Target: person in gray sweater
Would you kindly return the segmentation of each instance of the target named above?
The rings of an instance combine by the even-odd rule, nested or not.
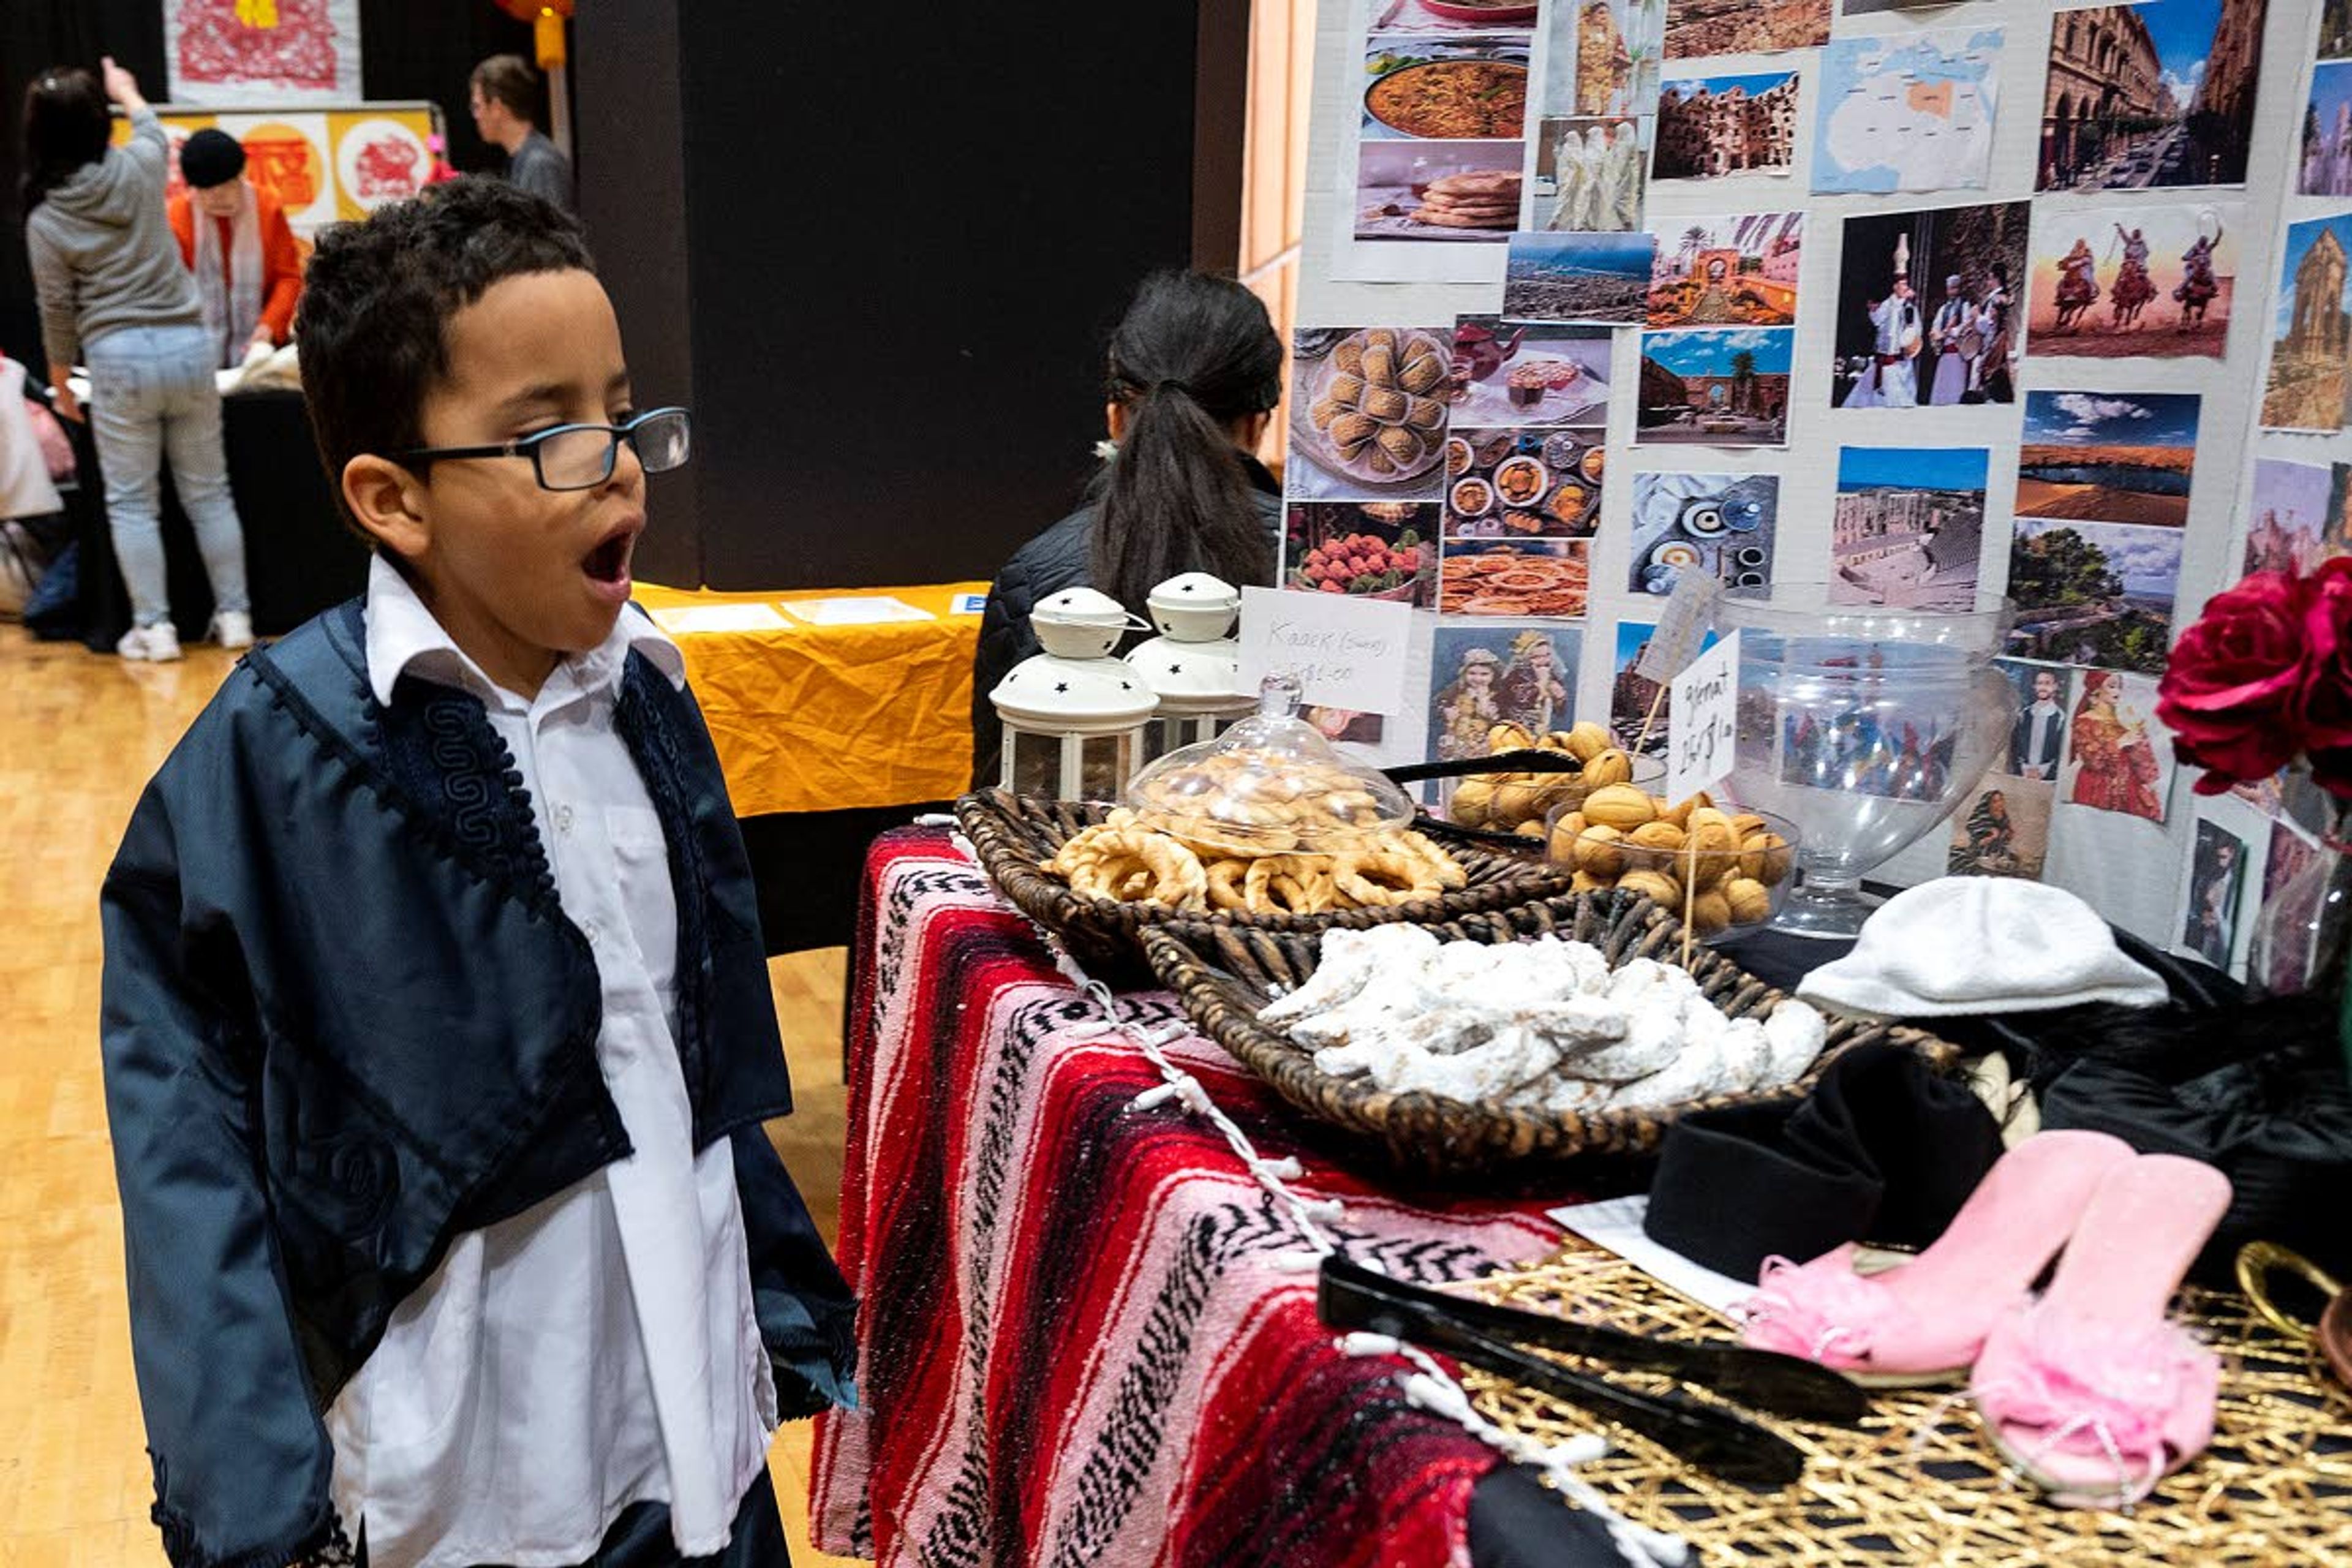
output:
[[[167,452],[182,505],[190,518],[215,598],[211,634],[230,649],[252,643],[241,525],[227,482],[213,348],[195,289],[167,222],[164,194],[169,143],[132,76],[109,58],[102,62],[103,82],[84,68],[55,67],[34,79],[26,95],[26,234],[56,406],[66,418],[86,416],[67,379],[77,362],[87,364],[92,390],[89,416],[104,475],[110,532],[131,602],[134,625],[116,647],[126,659],[174,660],[182,651],[170,614],[160,522],[160,469]],[[127,146],[110,149],[110,98],[126,110],[134,132]]]
[[[536,125],[541,78],[520,55],[493,56],[477,66],[470,79],[469,107],[480,136],[507,152],[507,180],[571,213],[574,208],[572,166],[562,152]]]

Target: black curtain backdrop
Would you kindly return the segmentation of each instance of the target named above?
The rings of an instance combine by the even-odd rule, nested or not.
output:
[[[1230,220],[1196,227],[1197,213],[1239,214],[1240,93],[1204,115],[1195,100],[1207,60],[1223,83],[1246,44],[1246,6],[1217,0],[1157,5],[939,7],[879,41],[867,7],[776,5],[770,0],[647,0],[583,6],[575,28],[582,207],[642,387],[694,407],[698,444],[691,473],[657,490],[644,563],[655,580],[729,589],[884,585],[990,577],[1018,544],[1073,508],[1095,465],[1106,338],[1141,275],[1159,266],[1233,266]]]
[[[36,74],[56,64],[79,64],[93,68],[108,53],[136,75],[146,96],[160,104],[169,97],[161,0],[0,0],[0,350],[39,371],[42,360],[20,209],[22,108],[25,88]],[[499,52],[531,53],[531,30],[486,0],[363,0],[361,9],[362,96],[370,100],[427,100],[440,104],[448,127],[452,163],[468,171],[501,167],[504,157],[478,138],[467,110],[467,80],[476,62]]]

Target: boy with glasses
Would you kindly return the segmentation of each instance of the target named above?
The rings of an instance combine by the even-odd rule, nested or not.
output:
[[[461,180],[320,236],[299,322],[312,425],[349,520],[375,548],[367,594],[244,663],[147,789],[106,883],[103,1049],[127,1246],[133,1342],[166,1546],[176,1568],[350,1561],[396,1565],[782,1563],[786,1558],[764,1457],[777,1420],[851,1400],[851,1300],[761,1125],[791,1107],[749,871],[716,760],[676,649],[628,600],[647,476],[687,460],[686,412],[636,409],[613,312],[572,221],[547,202],[493,181]]]

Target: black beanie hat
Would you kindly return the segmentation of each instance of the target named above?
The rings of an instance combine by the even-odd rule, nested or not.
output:
[[[226,184],[240,176],[247,162],[244,149],[235,138],[218,129],[207,127],[191,134],[180,153],[181,172],[188,186],[205,190]]]

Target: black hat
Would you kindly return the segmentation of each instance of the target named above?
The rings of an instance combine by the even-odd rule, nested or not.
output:
[[[247,161],[245,151],[236,140],[223,131],[208,127],[194,132],[184,144],[180,155],[181,171],[187,184],[196,189],[209,189],[235,180],[242,174]]]

